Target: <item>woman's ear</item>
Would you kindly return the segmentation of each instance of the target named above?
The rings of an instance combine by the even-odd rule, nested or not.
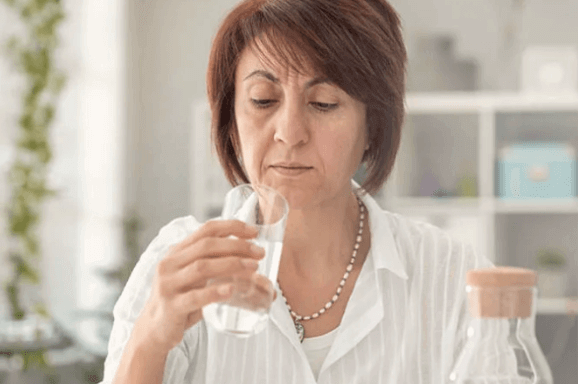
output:
[[[364,149],[364,151],[362,157],[362,163],[367,160],[367,158],[369,155],[369,145],[366,145]]]
[[[369,126],[369,122],[366,120],[365,140],[366,145],[365,145],[364,149],[363,158],[364,160],[368,154],[368,152],[370,148],[370,134],[371,132]],[[366,118],[367,120],[367,110],[366,112]]]
[[[365,145],[363,154],[362,159],[364,162],[369,154],[370,144],[369,138],[370,134],[369,129],[366,130],[365,141]]]

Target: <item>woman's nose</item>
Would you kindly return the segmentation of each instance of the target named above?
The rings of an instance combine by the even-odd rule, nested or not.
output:
[[[276,123],[274,140],[283,142],[289,146],[298,146],[307,143],[309,139],[309,130],[307,122],[305,108],[296,102],[287,102],[281,107],[279,118]]]

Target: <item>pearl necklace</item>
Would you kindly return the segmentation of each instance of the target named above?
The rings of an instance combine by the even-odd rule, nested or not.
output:
[[[349,276],[354,264],[362,238],[363,229],[365,214],[365,208],[362,202],[358,196],[356,196],[359,207],[359,227],[356,238],[356,242],[353,248],[352,256],[344,274],[337,288],[336,292],[330,301],[325,304],[323,308],[309,316],[301,316],[294,311],[293,312],[279,285],[279,289],[287,307],[294,321],[295,328],[301,342],[303,342],[305,335],[305,331],[301,322],[317,318],[331,308],[338,299]]]

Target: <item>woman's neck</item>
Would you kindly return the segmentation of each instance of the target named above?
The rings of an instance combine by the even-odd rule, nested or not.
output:
[[[349,263],[359,224],[359,208],[357,200],[351,191],[316,207],[293,211],[289,212],[283,247],[283,256],[281,260],[280,273],[289,273],[303,279],[322,284],[329,274],[319,273],[319,271],[330,271],[335,268],[342,270]]]

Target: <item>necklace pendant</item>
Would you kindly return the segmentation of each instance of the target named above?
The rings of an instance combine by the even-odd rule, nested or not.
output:
[[[300,342],[302,343],[304,339],[305,333],[304,327],[303,326],[299,321],[295,320],[295,328],[297,333],[299,337]]]

